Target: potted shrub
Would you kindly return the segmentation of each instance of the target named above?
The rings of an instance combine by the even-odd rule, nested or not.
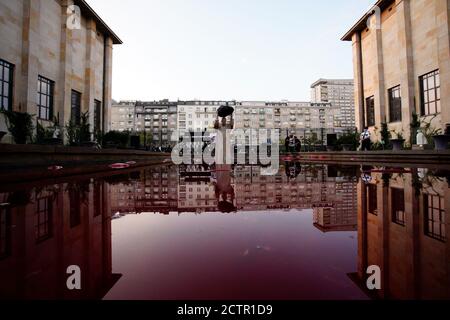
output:
[[[57,118],[55,117],[53,121],[53,126],[46,128],[44,128],[37,120],[36,131],[36,138],[35,140],[37,144],[46,145],[62,145],[63,141],[61,137],[61,130],[60,130]]]
[[[417,113],[414,111],[412,115],[412,120],[410,124],[410,141],[412,145],[416,145],[417,143],[417,136],[419,132],[421,126],[421,122]]]
[[[3,138],[7,133],[8,132],[0,131],[0,143]]]
[[[404,137],[402,132],[395,132],[394,130],[394,132],[397,136],[397,138],[395,139],[391,139],[390,141],[392,145],[394,151],[398,151],[403,150],[404,145],[405,141]]]
[[[380,133],[381,137],[381,145],[383,146],[383,150],[389,149],[391,147],[391,143],[390,138],[391,140],[391,134],[389,130],[388,129],[388,124],[385,122],[384,121],[381,125],[381,129]]]
[[[103,145],[108,148],[119,148],[117,147],[125,148],[127,145],[129,140],[129,136],[130,136],[129,132],[109,131],[103,137]]]
[[[439,134],[440,132],[440,130],[438,134],[434,135],[433,136],[434,143],[435,145],[435,149],[439,151],[446,150],[448,149],[448,145],[450,141],[450,124],[446,124],[446,129],[444,133],[445,134]]]
[[[31,140],[32,138],[34,128],[33,123],[33,116],[27,113],[18,112],[12,111],[2,110],[1,113],[4,114],[6,120],[6,124],[9,131],[13,137],[15,144],[26,144],[28,140]]]
[[[82,113],[80,120],[80,124],[78,127],[79,134],[78,135],[78,145],[86,147],[98,147],[98,146],[97,142],[93,142],[92,140],[92,136],[90,130],[89,118],[89,114],[89,112]]]
[[[359,143],[359,133],[355,131],[348,130],[348,131],[344,133],[344,135],[340,137],[337,141],[337,145],[341,146],[344,152],[345,151],[356,151],[358,147]]]
[[[65,131],[67,138],[68,144],[71,146],[76,146],[79,141],[79,129],[77,125],[71,120],[69,120],[69,121],[65,127]]]

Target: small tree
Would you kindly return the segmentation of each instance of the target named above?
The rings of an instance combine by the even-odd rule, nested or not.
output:
[[[385,122],[384,121],[381,125],[381,132],[380,130],[381,138],[381,143],[383,144],[384,148],[384,149],[388,149],[391,147],[390,144],[391,134],[388,128],[388,124]]]
[[[413,111],[411,124],[410,125],[410,130],[411,134],[410,139],[411,145],[413,145],[417,144],[417,138],[418,130],[420,129],[421,125],[421,123],[418,114],[414,111]]]
[[[337,141],[337,145],[341,147],[345,145],[350,146],[352,150],[357,150],[360,143],[360,134],[355,130],[347,130]]]
[[[79,134],[79,139],[78,143],[89,142],[91,141],[91,136],[89,120],[89,114],[90,113],[86,112],[81,114],[80,121],[80,125],[78,126]]]
[[[13,138],[16,144],[26,144],[27,142],[32,140],[34,128],[33,123],[33,115],[26,113],[4,110],[0,111],[4,115],[6,119],[6,123],[7,127]]]

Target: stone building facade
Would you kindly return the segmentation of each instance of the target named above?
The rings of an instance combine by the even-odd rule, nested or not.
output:
[[[84,0],[0,0],[0,27],[1,31],[0,46],[1,109],[26,112],[35,116],[43,126],[50,125],[55,116],[58,120],[59,125],[63,126],[71,120],[79,122],[82,113],[89,112],[91,128],[108,131],[110,120],[112,70],[112,45],[123,43]],[[0,120],[0,131],[7,131],[3,116]]]
[[[31,187],[27,184],[10,191],[0,191],[0,263],[0,299],[35,300],[93,300],[102,299],[117,282],[122,275],[112,271],[112,228],[110,212],[110,186],[101,177],[84,180],[71,179],[46,186]],[[68,266],[77,265],[82,271],[82,285],[80,290],[70,290],[65,285]]]
[[[450,120],[450,0],[379,0],[373,10],[362,17],[345,35],[342,40],[352,42],[354,67],[356,116],[358,129],[368,126],[376,137],[380,138],[379,130],[383,122],[388,123],[389,130],[397,133],[402,133],[406,140],[410,140],[410,124],[414,113],[420,115],[422,121],[429,123],[436,129],[444,129]]]
[[[448,238],[450,207],[450,190],[448,182],[442,177],[436,177],[426,169],[413,169],[407,174],[401,174],[371,173],[371,178],[369,183],[360,182],[357,187],[358,215],[358,271],[356,277],[361,285],[365,285],[367,277],[367,268],[372,265],[381,266],[381,290],[374,290],[374,297],[384,299],[421,300],[445,300],[450,298],[450,293],[448,289],[450,282],[450,243]]]

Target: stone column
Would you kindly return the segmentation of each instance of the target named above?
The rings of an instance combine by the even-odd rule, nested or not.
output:
[[[112,39],[108,37],[105,41],[104,50],[104,81],[103,85],[104,89],[104,93],[103,97],[104,101],[102,102],[103,110],[103,131],[106,132],[110,130],[111,114],[112,87],[112,67],[113,43]]]
[[[21,63],[22,67],[20,75],[22,87],[20,89],[20,95],[17,100],[20,106],[17,111],[26,112],[33,114],[37,114],[37,104],[36,100],[37,92],[37,87],[39,71],[39,53],[40,39],[39,35],[40,31],[40,20],[41,0],[23,0],[23,20],[22,43],[22,50]]]
[[[381,127],[381,123],[388,120],[386,116],[386,95],[384,75],[383,47],[382,46],[382,30],[374,28],[370,31],[374,33],[375,40],[374,44],[374,48],[376,52],[376,70],[374,78],[375,80],[375,91],[374,95],[375,103],[375,120],[377,126]],[[382,25],[380,21],[379,25]]]
[[[354,75],[355,83],[354,81],[355,101],[355,122],[358,129],[360,132],[365,126],[366,121],[364,92],[363,71],[362,51],[361,40],[361,34],[357,31],[352,37]]]
[[[410,1],[404,0],[397,0],[396,15],[398,30],[398,41],[400,49],[398,54],[400,73],[401,79],[400,79],[402,103],[402,119],[404,136],[407,140],[410,136],[410,124],[412,120],[412,115],[415,110],[415,86],[414,67],[412,47]]]
[[[84,108],[83,112],[89,112],[89,121],[91,132],[93,131],[94,127],[94,112],[95,84],[95,72],[96,64],[95,66],[96,26],[95,22],[92,18],[87,21],[86,44],[86,58],[84,90],[84,96],[83,94],[84,102]]]
[[[364,182],[360,181],[358,185],[357,204],[358,202],[358,221],[357,219],[358,227],[358,266],[357,270],[359,278],[363,281],[365,280],[367,276],[366,272],[368,267],[368,243],[367,234],[368,230],[367,211],[367,186]]]
[[[404,200],[406,220],[406,224],[404,228],[405,246],[403,249],[407,251],[403,259],[400,257],[394,257],[393,259],[403,264],[406,271],[405,278],[405,285],[407,288],[407,296],[404,298],[411,299],[420,298],[416,296],[417,291],[415,278],[418,273],[417,270],[420,266],[418,263],[417,249],[419,248],[418,241],[420,237],[418,232],[419,226],[419,206],[417,194],[413,184],[413,175],[417,178],[417,170],[412,168],[412,174],[405,176],[403,185],[404,191]]]
[[[56,91],[57,93],[55,97],[56,101],[55,110],[55,115],[59,115],[59,123],[62,127],[70,120],[71,114],[71,101],[72,79],[72,35],[73,31],[67,27],[68,14],[67,11],[69,6],[73,4],[73,0],[63,0],[61,6],[62,14],[61,37],[60,71],[59,80],[57,84]]]
[[[445,125],[450,123],[450,32],[450,0],[435,0],[437,18],[436,16],[437,32],[438,60],[440,73],[441,95],[441,109],[442,129],[445,129]]]
[[[379,297],[383,298],[387,297],[389,293],[389,225],[391,221],[390,212],[390,206],[391,202],[390,195],[390,187],[389,182],[385,183],[383,178],[378,185],[377,196],[377,200],[378,214],[377,218],[378,230],[378,236],[379,242],[377,243],[379,256],[379,266],[381,270],[382,287],[379,293]]]

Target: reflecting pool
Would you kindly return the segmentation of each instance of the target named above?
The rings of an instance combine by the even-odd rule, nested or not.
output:
[[[450,198],[449,173],[423,168],[393,168],[382,166],[353,166],[323,165],[286,162],[275,176],[263,176],[259,166],[159,166],[63,179],[0,186],[0,299],[7,299],[327,299],[450,299],[450,247],[448,240]],[[376,265],[381,269],[381,290],[367,290],[367,267]],[[68,266],[79,266],[81,290],[68,290]]]

